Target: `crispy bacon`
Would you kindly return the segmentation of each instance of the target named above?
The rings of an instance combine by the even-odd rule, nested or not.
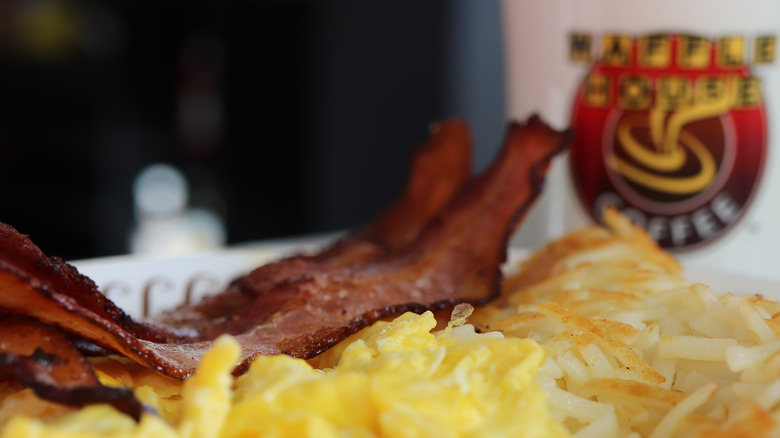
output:
[[[43,309],[33,309],[34,301],[25,301],[33,298],[21,292],[28,288],[42,289],[42,293],[47,294],[49,290],[57,293],[51,297],[58,302],[50,304],[62,308],[71,309],[75,317],[83,316],[89,318],[93,315],[105,320],[109,320],[134,337],[158,341],[164,341],[161,337],[133,319],[102,294],[92,280],[80,274],[76,268],[57,257],[48,257],[24,235],[19,234],[13,227],[0,223],[0,292],[0,300],[7,301],[7,305],[0,303],[0,308],[11,309],[18,307],[28,307],[37,313],[46,313]]]
[[[250,301],[236,313],[226,314],[211,313],[206,317],[191,321],[190,332],[197,333],[196,340],[207,341],[225,333],[235,335],[246,345],[270,345],[275,343],[268,338],[287,330],[283,343],[264,354],[280,352],[306,358],[319,354],[339,340],[380,318],[408,310],[416,311],[449,307],[462,301],[483,302],[493,297],[500,278],[500,266],[504,259],[507,240],[514,227],[539,192],[549,158],[562,142],[558,134],[545,127],[537,118],[525,126],[511,124],[501,155],[483,177],[473,182],[472,188],[444,210],[439,218],[412,244],[373,258],[370,265],[296,265],[295,274],[269,286],[267,272],[277,269],[290,269],[289,260],[267,265],[238,280],[229,290],[253,297],[266,296]],[[175,320],[175,313],[163,318]]]
[[[136,419],[140,418],[143,407],[135,398],[133,392],[127,389],[107,387],[101,384],[93,369],[81,353],[70,344],[63,333],[34,319],[15,315],[0,316],[0,378],[14,377],[32,389],[38,396],[52,401],[76,405],[99,403],[108,403]]]
[[[243,372],[256,355],[283,353],[302,358],[311,358],[353,333],[379,319],[410,310],[440,309],[464,302],[483,303],[497,296],[507,241],[542,189],[544,177],[552,158],[565,147],[568,135],[552,130],[535,116],[525,124],[511,123],[501,153],[489,169],[448,205],[422,230],[420,222],[429,222],[430,213],[421,214],[416,231],[395,234],[402,226],[366,228],[374,238],[356,238],[357,243],[386,249],[366,252],[336,245],[318,257],[288,259],[258,270],[241,279],[212,301],[240,295],[249,298],[240,306],[215,318],[192,317],[192,309],[178,310],[188,315],[179,319],[174,311],[163,329],[161,320],[149,325],[133,321],[97,292],[95,285],[62,261],[45,257],[28,239],[6,225],[0,228],[0,309],[30,316],[130,358],[170,376],[184,379],[192,373],[215,337],[226,333],[234,335],[242,347],[242,357],[235,373]],[[273,281],[268,282],[268,272],[276,273]],[[387,219],[404,223],[408,218]],[[291,270],[285,263],[295,263]]]
[[[460,193],[471,179],[472,157],[471,153],[472,137],[465,122],[459,118],[436,123],[431,126],[431,136],[427,142],[413,152],[411,161],[409,179],[404,193],[394,204],[373,222],[362,230],[346,237],[318,254],[314,255],[312,259],[323,262],[345,265],[353,261],[367,261],[363,251],[356,248],[362,244],[382,248],[377,252],[382,253],[404,247],[416,240],[422,230],[456,195]]]
[[[409,178],[405,191],[397,201],[374,221],[363,229],[348,235],[313,255],[297,255],[257,268],[251,275],[237,279],[226,291],[218,295],[204,298],[200,303],[179,307],[176,311],[155,317],[150,321],[158,333],[166,333],[169,341],[180,341],[193,333],[202,339],[202,330],[180,330],[181,327],[210,326],[212,321],[226,319],[247,306],[256,296],[283,281],[308,275],[311,271],[324,267],[348,266],[369,263],[382,255],[406,246],[415,240],[423,229],[456,195],[460,193],[471,179],[472,156],[471,152],[472,138],[465,122],[459,118],[436,123],[431,126],[431,135],[427,142],[414,150],[411,161]],[[211,333],[218,333],[218,329],[212,329]],[[244,285],[249,282],[253,283],[248,287]]]

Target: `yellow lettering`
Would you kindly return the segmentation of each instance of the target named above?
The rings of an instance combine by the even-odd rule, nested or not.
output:
[[[638,110],[648,108],[650,103],[650,80],[642,76],[626,76],[621,78],[620,83],[620,91],[619,100],[620,106],[624,109]]]
[[[704,38],[698,36],[686,35],[682,35],[679,39],[679,43],[677,60],[680,67],[695,68],[701,68],[708,67],[710,63],[711,42]]]
[[[745,45],[744,38],[740,36],[732,36],[718,39],[717,44],[717,58],[719,66],[724,67],[728,67],[741,66],[744,62],[744,51]]]
[[[755,39],[754,52],[754,58],[753,60],[755,64],[762,64],[774,62],[775,56],[775,44],[776,38],[772,35],[767,36],[760,36]]]
[[[611,82],[609,76],[601,74],[593,74],[586,77],[585,88],[585,103],[590,106],[605,107],[611,103]]]
[[[669,67],[671,60],[671,40],[668,35],[660,34],[643,37],[639,40],[639,61],[642,66],[651,67]]]
[[[666,111],[670,111],[682,106],[686,106],[690,104],[692,99],[692,94],[690,84],[685,78],[679,77],[664,77],[659,79],[656,97],[656,108]]]
[[[588,62],[592,61],[592,39],[591,35],[583,33],[571,33],[569,40],[570,45],[569,56],[570,60],[576,62]]]
[[[725,91],[725,80],[721,77],[710,76],[712,77],[703,77],[698,79],[695,84],[695,89],[694,93],[695,97],[695,102],[700,105],[716,102],[723,98]]]
[[[606,64],[616,66],[621,66],[628,65],[630,61],[632,38],[625,35],[605,35],[602,39],[602,61]]]
[[[743,78],[738,82],[737,95],[737,104],[741,107],[753,107],[761,103],[761,87],[760,80],[755,77],[746,77],[748,78]]]

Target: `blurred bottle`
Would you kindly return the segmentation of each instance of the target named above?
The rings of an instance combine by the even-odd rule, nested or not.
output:
[[[153,164],[142,170],[135,179],[133,186],[133,195],[136,217],[136,225],[130,237],[130,249],[131,253],[148,255],[179,254],[201,251],[214,250],[224,246],[226,239],[226,234],[223,223],[217,214],[204,208],[188,208],[189,186],[183,174],[175,168],[164,164]]]

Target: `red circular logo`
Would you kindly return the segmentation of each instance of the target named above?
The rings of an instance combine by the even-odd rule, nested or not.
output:
[[[743,62],[744,41],[740,37],[711,40],[691,35],[660,34],[636,38],[617,36],[605,40],[604,53],[582,82],[573,105],[572,122],[575,134],[570,156],[572,176],[580,201],[594,220],[599,220],[604,207],[609,204],[614,205],[646,229],[664,247],[671,250],[682,250],[701,245],[724,234],[743,216],[759,183],[766,154],[766,117],[760,82]]]

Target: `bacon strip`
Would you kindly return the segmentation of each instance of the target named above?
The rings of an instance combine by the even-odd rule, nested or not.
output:
[[[60,332],[33,319],[19,316],[8,315],[0,317],[0,378],[14,377],[32,389],[40,397],[53,401],[76,405],[99,403],[108,403],[136,419],[140,418],[143,407],[135,398],[133,392],[127,389],[107,387],[101,384],[91,366],[76,348],[70,345],[67,338]]]
[[[392,251],[403,247],[415,241],[420,233],[437,214],[459,194],[471,179],[472,157],[471,153],[472,137],[465,122],[459,118],[436,123],[431,126],[431,136],[427,142],[413,152],[410,168],[410,176],[404,193],[393,205],[363,230],[347,237],[311,258],[320,261],[326,261],[331,264],[348,264],[351,260],[366,261],[361,251],[356,249],[356,244],[366,244],[383,249],[379,252]]]
[[[539,194],[551,159],[563,149],[568,136],[551,129],[536,117],[523,124],[511,123],[502,152],[492,166],[438,216],[412,243],[382,254],[369,263],[353,263],[317,266],[299,276],[288,278],[268,288],[256,272],[237,283],[238,291],[254,298],[241,310],[206,326],[175,326],[177,330],[189,329],[197,333],[196,341],[159,342],[153,338],[169,337],[130,320],[105,298],[97,304],[85,301],[97,293],[94,285],[65,264],[47,258],[27,239],[6,226],[0,228],[0,298],[0,307],[16,313],[26,314],[115,351],[172,377],[185,378],[191,374],[214,337],[224,333],[234,334],[242,346],[242,360],[235,372],[243,372],[257,354],[284,353],[303,358],[312,357],[378,319],[402,312],[444,308],[462,302],[483,303],[496,296],[501,278],[500,267],[505,258],[507,239]],[[21,254],[4,251],[9,241],[26,249]]]
[[[41,289],[45,295],[50,291],[57,293],[51,297],[55,300],[54,306],[71,310],[75,316],[93,317],[110,321],[121,327],[129,336],[161,342],[165,340],[160,334],[150,331],[146,326],[135,321],[100,292],[98,288],[92,280],[80,274],[76,268],[57,257],[48,257],[26,236],[19,233],[11,226],[0,223],[0,292],[0,307],[9,310],[20,307],[31,307],[30,312],[45,314],[48,308],[44,303],[44,309],[32,309],[36,301],[25,301],[30,298],[22,291],[28,288]],[[55,319],[68,322],[69,318]],[[21,315],[31,313],[22,311]]]
[[[345,337],[379,319],[405,311],[447,308],[461,302],[485,303],[497,295],[501,278],[500,267],[505,260],[507,240],[539,194],[551,159],[566,145],[567,135],[552,130],[535,117],[525,125],[511,123],[501,153],[484,175],[473,182],[469,190],[446,208],[439,217],[413,244],[375,260],[370,267],[349,267],[313,272],[280,284],[235,317],[205,332],[204,340],[225,332],[237,335],[243,345],[274,346],[264,353],[282,353],[310,359]],[[244,278],[242,287],[251,289],[253,275]]]
[[[237,279],[226,291],[218,295],[204,298],[201,302],[180,307],[174,311],[153,317],[149,324],[159,333],[166,333],[169,341],[180,342],[194,332],[200,335],[200,330],[181,330],[180,327],[194,327],[211,325],[212,321],[229,318],[235,313],[244,308],[257,296],[283,281],[308,275],[312,271],[320,268],[366,264],[389,252],[399,249],[413,242],[436,215],[460,193],[471,179],[472,156],[471,152],[472,138],[466,123],[458,118],[432,124],[428,141],[414,150],[411,160],[409,179],[404,193],[395,203],[368,226],[337,241],[332,245],[313,255],[298,255],[259,267],[251,275]],[[250,287],[243,286],[248,282],[252,283]]]

